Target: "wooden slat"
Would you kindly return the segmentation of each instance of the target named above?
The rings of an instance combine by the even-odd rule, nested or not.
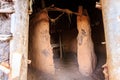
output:
[[[16,12],[14,10],[6,9],[0,9],[0,13],[9,13],[10,14]]]
[[[0,34],[0,41],[7,41],[11,39],[12,38],[12,34]]]

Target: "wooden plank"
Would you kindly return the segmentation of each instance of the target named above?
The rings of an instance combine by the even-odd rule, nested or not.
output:
[[[12,34],[0,34],[0,41],[7,41],[11,39],[12,38]]]
[[[10,14],[16,12],[14,10],[6,9],[0,9],[0,13],[9,13]]]
[[[12,64],[18,63],[20,67],[20,73],[19,77],[18,77],[12,80],[27,80],[27,68],[28,52],[28,30],[29,22],[28,7],[28,0],[15,0],[14,3],[15,13],[12,14],[11,19],[11,32],[13,35],[14,36],[10,42],[10,67],[13,72],[16,72],[14,71],[18,68],[19,70],[19,67],[13,68],[16,67]],[[21,55],[21,62],[19,58],[15,58],[15,60],[13,60],[13,59],[16,54],[16,53]],[[18,71],[17,75],[17,77],[19,73]],[[16,73],[13,73],[10,75],[14,74]],[[12,75],[11,78],[13,77]]]
[[[82,16],[77,16],[77,27],[78,31],[77,42],[77,53],[78,57],[77,55],[78,58],[79,70],[83,75],[87,76],[91,75],[94,70],[95,70],[96,64],[96,57],[94,52],[94,48],[91,36],[91,30],[90,26],[89,17],[86,10],[82,10],[84,9],[80,6],[78,9],[79,15],[80,15]],[[82,14],[84,13],[85,15]]]
[[[106,40],[107,56],[107,63],[108,71],[107,71],[109,75],[109,80],[120,80],[119,75],[120,77],[120,0],[102,0],[102,7],[103,19],[104,23],[105,35]]]

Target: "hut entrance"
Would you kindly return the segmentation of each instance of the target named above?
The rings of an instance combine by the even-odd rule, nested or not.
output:
[[[28,70],[28,80],[100,80],[98,79],[103,80],[104,78],[103,74],[102,73],[102,65],[105,63],[106,59],[105,45],[103,23],[101,12],[100,10],[95,8],[95,4],[97,0],[90,0],[92,1],[84,0],[29,0],[30,2],[30,10],[29,12],[34,12],[30,15],[29,36],[29,58],[33,62],[29,65]],[[19,78],[20,76],[20,80],[26,79],[27,69],[27,63],[29,60],[27,62],[28,41],[28,1],[26,0],[19,0],[21,1],[15,0],[17,1],[11,2],[14,0],[0,0],[0,26],[1,30],[0,35],[0,71],[0,79],[5,80],[7,75],[4,74],[6,70],[7,69],[11,76],[9,77],[15,78]],[[108,67],[110,67],[111,60],[110,62]],[[107,80],[108,76],[107,74],[106,78]],[[13,5],[15,7],[12,9]],[[12,16],[9,14],[13,14]],[[2,63],[6,63],[6,65],[4,64]],[[107,3],[103,4],[104,5]],[[17,45],[15,44],[18,43]],[[97,61],[97,66],[96,64]],[[18,63],[17,65],[15,64]]]
[[[103,80],[102,67],[102,66],[105,62],[106,57],[105,52],[105,45],[103,45],[104,37],[104,31],[102,21],[101,11],[95,8],[93,4],[95,4],[95,2],[87,2],[88,6],[85,4],[86,2],[79,1],[75,1],[75,5],[74,5],[72,0],[69,1],[70,3],[66,5],[66,2],[62,1],[63,0],[56,2],[58,1],[51,0],[51,2],[43,0],[35,0],[32,7],[33,7],[33,12],[30,16],[29,43],[29,59],[33,62],[29,65],[28,70],[28,79],[31,80],[96,80],[98,79]]]

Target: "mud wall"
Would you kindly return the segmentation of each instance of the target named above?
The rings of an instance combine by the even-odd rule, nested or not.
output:
[[[77,27],[78,31],[77,42],[77,50],[78,58],[79,70],[83,75],[88,76],[92,74],[95,69],[96,65],[96,60],[97,62],[94,50],[94,47],[93,42],[91,36],[91,29],[89,19],[89,15],[88,17],[87,11],[80,6],[78,10],[79,14],[80,15],[82,16],[77,16]]]
[[[29,49],[29,57],[32,61],[31,65],[33,66],[31,67],[38,69],[38,70],[43,72],[45,73],[54,74],[54,70],[53,57],[53,53],[52,48],[50,42],[49,26],[49,22],[47,13],[46,11],[42,11],[40,12],[35,14],[32,18],[31,20],[30,18],[30,34]]]

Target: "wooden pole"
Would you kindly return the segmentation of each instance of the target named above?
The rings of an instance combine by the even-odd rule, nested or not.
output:
[[[12,14],[11,19],[11,32],[13,35],[13,37],[11,41],[10,42],[10,62],[11,74],[10,74],[12,79],[15,80],[27,80],[27,67],[28,51],[28,30],[29,22],[28,7],[28,0],[15,0],[14,3],[15,13]]]
[[[59,41],[60,53],[60,58],[61,60],[63,56],[62,43],[62,39],[61,32],[59,32]]]
[[[86,10],[84,10],[84,13],[82,8],[81,5],[78,9],[79,15],[80,15],[82,16],[77,16],[77,27],[78,31],[77,42],[77,52],[78,58],[79,70],[83,75],[87,76],[91,75],[95,68],[96,64],[96,56],[95,56],[93,43],[91,37],[91,30],[89,20],[89,18]]]
[[[107,64],[108,68],[109,80],[120,80],[119,75],[120,77],[120,0],[102,0],[102,10],[104,23],[105,35],[106,40],[107,54]]]

